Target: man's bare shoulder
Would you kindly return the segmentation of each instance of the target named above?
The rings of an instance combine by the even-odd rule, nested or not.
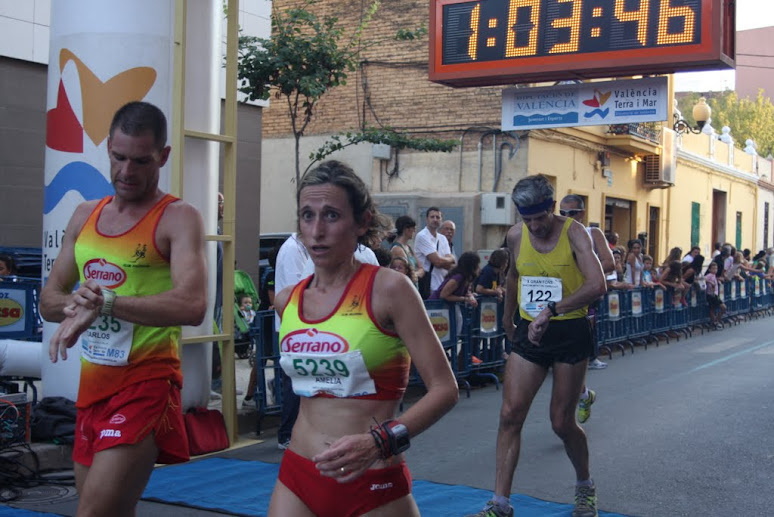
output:
[[[507,247],[512,251],[514,250],[514,246],[518,245],[520,243],[523,231],[523,223],[520,222],[512,226],[509,230],[507,234]]]
[[[75,209],[68,224],[68,230],[76,232],[72,235],[76,237],[85,223],[100,201],[99,199],[95,200],[91,200],[80,203]]]

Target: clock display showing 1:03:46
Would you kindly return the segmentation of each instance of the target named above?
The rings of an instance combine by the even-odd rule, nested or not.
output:
[[[448,65],[486,61],[494,61],[577,53],[590,53],[696,44],[701,42],[701,17],[702,0],[483,0],[471,2],[450,3],[443,6],[443,43],[442,64]]]

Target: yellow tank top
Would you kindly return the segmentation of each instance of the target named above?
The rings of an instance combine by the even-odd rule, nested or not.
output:
[[[557,301],[559,290],[563,299],[575,292],[584,284],[584,278],[576,262],[567,233],[573,220],[567,217],[558,240],[553,250],[546,253],[541,253],[535,250],[530,241],[531,236],[526,226],[523,226],[519,253],[516,263],[516,267],[519,274],[518,298],[520,315],[527,320],[533,320],[537,312],[543,309],[548,301]],[[586,317],[589,308],[585,306],[550,319],[557,320],[566,320]]]
[[[169,327],[152,327],[135,324],[110,316],[98,316],[92,326],[81,337],[81,373],[77,407],[86,407],[113,395],[129,385],[145,380],[168,379],[179,385],[183,384],[177,347],[181,330],[179,326]],[[167,194],[130,229],[119,235],[110,236],[99,233],[97,224],[104,207],[112,200],[112,195],[102,199],[89,216],[76,240],[74,250],[81,282],[94,278],[99,284],[115,291],[118,296],[148,296],[170,290],[172,286],[169,260],[157,250],[154,237],[158,223],[166,207],[179,199]]]
[[[320,320],[306,320],[303,315],[303,296],[313,277],[309,277],[295,286],[282,314],[279,336],[282,368],[292,380],[294,390],[298,395],[308,397],[328,397],[394,400],[402,398],[408,383],[410,364],[410,356],[404,344],[396,334],[380,327],[373,317],[371,302],[373,283],[379,267],[368,264],[362,264],[349,283],[333,312],[327,317]]]

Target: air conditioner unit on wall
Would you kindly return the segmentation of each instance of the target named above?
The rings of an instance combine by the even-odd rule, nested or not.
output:
[[[514,209],[508,195],[503,193],[481,193],[481,225],[512,225],[515,223],[514,218]]]
[[[644,160],[645,166],[645,172],[644,181],[647,186],[661,188],[672,186],[675,184],[677,159],[676,147],[676,133],[672,130],[668,128],[662,128],[661,141],[662,150],[660,155],[646,155]]]

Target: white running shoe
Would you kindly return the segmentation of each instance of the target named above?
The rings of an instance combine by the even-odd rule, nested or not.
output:
[[[601,361],[597,358],[590,362],[589,361],[588,369],[593,370],[599,370],[607,368],[608,364],[604,362]]]

